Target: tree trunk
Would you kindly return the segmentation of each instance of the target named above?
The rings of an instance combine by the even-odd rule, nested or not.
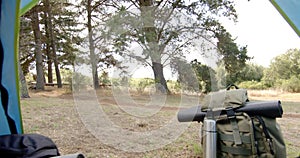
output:
[[[19,58],[18,62],[19,78],[20,87],[19,89],[21,94],[20,95],[21,98],[30,98],[28,91],[26,79],[24,75],[24,73],[21,66],[20,59],[21,54],[20,56],[20,54],[21,50],[20,52],[20,47],[19,48]],[[20,35],[23,34],[22,29],[20,29]],[[19,40],[19,44],[20,46],[20,41]]]
[[[44,18],[47,19],[45,23],[45,28],[46,44],[46,53],[47,57],[48,73],[47,78],[48,76],[48,83],[53,83],[53,76],[52,65],[53,61],[50,48],[51,43],[50,42],[50,37],[49,33],[48,20],[47,12],[45,9],[44,14]]]
[[[88,28],[89,44],[90,56],[90,60],[92,68],[93,83],[94,89],[98,89],[100,86],[99,87],[99,82],[97,68],[97,58],[95,54],[95,49],[93,37],[92,24],[92,11],[91,0],[88,0],[87,9],[88,16],[87,14],[88,20],[87,26]]]
[[[20,97],[23,98],[30,98],[28,91],[26,79],[23,72],[19,61],[18,64],[19,73],[20,87],[20,93],[21,91]]]
[[[156,90],[157,90],[165,94],[170,94],[170,91],[167,86],[167,83],[164,77],[163,72],[163,65],[160,63],[153,62],[152,65],[153,73],[154,71],[155,82],[159,84],[156,84]]]
[[[59,68],[58,61],[56,53],[56,47],[54,37],[53,29],[52,18],[51,7],[49,1],[50,0],[45,0],[45,5],[48,16],[47,21],[49,29],[50,42],[52,50],[51,56],[52,54],[53,58],[55,69],[57,81],[57,84],[58,88],[62,88],[62,82]]]
[[[52,64],[52,60],[50,56],[52,56],[49,54],[51,54],[50,50],[49,53],[47,49],[46,51],[47,51],[48,62],[47,60],[48,70],[48,83],[53,83],[53,75]]]
[[[163,72],[163,66],[161,63],[161,52],[158,45],[157,34],[155,26],[155,21],[153,5],[153,0],[140,0],[141,14],[141,15],[144,20],[144,27],[143,29],[144,35],[148,43],[147,45],[149,49],[149,55],[151,59],[152,63],[152,69],[153,71],[156,84],[156,91],[161,91],[159,92],[170,94]]]
[[[35,50],[36,68],[37,76],[36,85],[36,89],[39,90],[44,90],[45,83],[44,80],[43,62],[43,60],[41,48],[42,45],[41,40],[41,34],[39,24],[40,24],[39,19],[37,8],[38,7],[34,7],[32,13],[31,19],[32,23],[32,28],[34,33],[35,43]]]

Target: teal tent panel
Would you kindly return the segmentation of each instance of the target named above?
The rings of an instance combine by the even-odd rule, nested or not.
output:
[[[24,14],[34,6],[38,3],[39,0],[21,0],[20,9],[20,15],[23,15]]]
[[[2,49],[0,50],[1,56],[0,64],[1,64],[0,68],[1,77],[0,88],[1,92],[0,103],[0,135],[16,133],[22,133],[22,123],[19,98],[18,85],[17,56],[19,24],[19,20],[20,0],[0,0],[1,4],[1,10],[0,33],[1,45]]]
[[[285,19],[295,31],[298,35],[299,37],[300,35],[300,0],[271,0],[271,2]]]

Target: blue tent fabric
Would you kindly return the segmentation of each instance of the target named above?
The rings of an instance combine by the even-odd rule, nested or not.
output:
[[[21,0],[20,9],[20,15],[22,15],[32,8],[33,6],[37,4],[39,0]]]
[[[298,35],[300,38],[300,0],[271,0],[271,2],[280,13],[290,25],[295,31]]]
[[[1,91],[0,112],[0,135],[10,134],[15,133],[22,133],[22,122],[20,110],[20,104],[18,91],[17,62],[17,49],[19,21],[20,0],[1,0],[0,31],[0,38],[2,46],[2,60],[0,60],[2,66],[1,74],[1,78],[0,87]]]

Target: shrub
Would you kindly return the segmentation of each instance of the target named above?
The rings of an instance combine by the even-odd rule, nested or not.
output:
[[[171,91],[175,93],[180,93],[182,88],[180,83],[181,82],[177,81],[168,80],[167,83],[168,86]]]
[[[256,90],[260,90],[269,88],[269,87],[265,82],[261,81],[262,82],[254,81],[243,81],[245,82],[241,82],[241,83],[237,85],[241,88],[251,89]]]
[[[144,89],[149,86],[154,84],[154,80],[150,79],[144,79],[140,80],[136,88],[137,90],[137,92],[142,93],[146,90]]]
[[[280,89],[284,91],[291,92],[300,92],[300,74],[298,77],[294,75],[295,76],[293,76],[289,79],[285,80],[281,79],[282,80],[277,80],[275,84],[276,88]]]
[[[129,81],[129,85],[131,89],[135,89],[138,93],[143,93],[148,86],[149,88],[149,86],[154,84],[154,80],[150,78],[131,78]]]
[[[91,78],[80,73],[75,72],[74,74],[73,72],[72,78],[70,75],[66,80],[70,83],[70,87],[73,91],[77,91],[81,89],[86,89],[87,87],[93,85],[91,84],[92,82]]]

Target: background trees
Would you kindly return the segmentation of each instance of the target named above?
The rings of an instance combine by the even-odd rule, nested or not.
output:
[[[191,64],[197,76],[197,77],[199,84],[200,89],[201,87],[202,92],[206,92],[205,93],[212,91],[216,91],[218,88],[218,86],[216,77],[216,73],[214,69],[208,66],[203,64],[195,59],[196,60],[191,61]]]
[[[154,78],[157,84],[156,89],[164,93],[169,93],[163,71],[165,66],[176,60],[171,60],[179,57],[184,58],[188,53],[191,47],[196,47],[202,44],[205,48],[205,42],[212,41],[222,27],[218,20],[219,17],[225,17],[230,19],[236,19],[236,15],[232,1],[194,1],[194,2],[179,0],[162,0],[158,1],[150,0],[140,0],[138,1],[125,1],[124,6],[116,7],[118,13],[112,19],[109,24],[110,28],[110,32],[115,33],[111,36],[115,39],[115,51],[118,51],[141,62],[146,65],[152,67]],[[130,51],[130,44],[134,43],[142,49],[142,52],[138,53]]]
[[[142,65],[151,67],[157,91],[164,93],[170,93],[165,75],[166,68],[171,69],[177,76],[177,80],[194,90],[198,88],[203,92],[208,92],[212,90],[217,90],[219,86],[231,83],[241,84],[243,86],[260,84],[259,88],[275,87],[289,89],[293,91],[299,91],[293,83],[298,83],[300,70],[299,65],[299,49],[291,49],[286,54],[276,57],[268,68],[248,63],[252,58],[247,55],[247,46],[239,46],[229,32],[227,32],[219,21],[220,17],[232,19],[234,22],[237,18],[233,1],[197,1],[193,2],[180,0],[141,0],[137,1],[125,0],[120,1],[114,0],[107,0],[95,1],[91,0],[71,1],[43,0],[29,12],[21,17],[20,42],[20,63],[22,71],[25,76],[35,69],[37,89],[44,89],[45,83],[57,83],[58,87],[62,87],[62,79],[60,69],[74,69],[75,64],[90,65],[94,89],[100,86],[98,74],[105,74],[109,77],[107,69],[111,67],[123,67],[126,73],[126,67],[119,60],[138,63]],[[211,67],[194,58],[187,60],[191,53],[206,58],[210,58],[209,54],[213,51],[217,52],[218,60],[216,67]],[[196,76],[187,76],[192,73]],[[79,59],[76,64],[75,59]]]
[[[225,67],[226,73],[226,85],[238,82],[240,77],[242,77],[240,73],[241,73],[242,69],[246,66],[246,61],[250,60],[252,58],[247,55],[247,47],[243,47],[239,48],[230,34],[231,33],[226,32],[226,30],[221,29],[221,31],[217,33],[216,34],[217,40],[218,38],[217,46],[221,56],[220,63],[218,63]]]
[[[285,53],[274,58],[271,63],[269,68],[265,70],[263,80],[267,85],[271,87],[275,87],[280,89],[289,91],[294,92],[300,92],[300,62],[300,50],[298,49],[290,49]]]
[[[32,67],[36,67],[36,81],[37,83],[36,88],[42,90],[45,82],[53,83],[52,67],[54,63],[57,84],[60,89],[62,87],[62,83],[60,71],[59,69],[64,66],[71,66],[74,60],[74,52],[79,51],[75,46],[79,44],[80,40],[78,33],[79,29],[77,27],[78,23],[75,20],[76,14],[67,8],[71,5],[66,2],[43,0],[28,13],[21,17],[20,46],[20,61],[24,74],[26,75]],[[32,56],[34,50],[36,56]],[[31,42],[35,40],[35,43]],[[33,62],[35,58],[36,62]],[[44,66],[47,65],[47,68]],[[48,82],[46,79],[47,76]]]

